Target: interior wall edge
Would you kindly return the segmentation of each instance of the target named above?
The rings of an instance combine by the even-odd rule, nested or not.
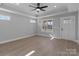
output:
[[[26,15],[22,13],[10,10],[4,8],[0,8],[1,12],[2,11],[8,12],[14,14],[19,15],[30,18],[36,18],[28,15]]]
[[[35,34],[30,34],[32,35],[28,35],[19,37],[12,39],[11,39],[4,41],[0,42],[0,44],[2,44],[15,41],[18,40],[25,38],[29,38],[30,37],[35,36]]]

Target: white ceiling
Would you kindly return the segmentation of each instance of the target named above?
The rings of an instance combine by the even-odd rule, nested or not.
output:
[[[40,11],[38,14],[36,11],[32,11],[35,8],[29,7],[29,5],[33,5],[36,6],[36,3],[4,3],[1,5],[2,8],[5,8],[13,11],[17,11],[27,15],[26,14],[30,16],[36,16],[36,14],[39,15],[40,18],[41,16],[51,15],[51,14],[60,13],[60,12],[68,11],[69,8],[70,8],[70,11],[72,8],[74,9],[73,7],[76,7],[78,9],[79,8],[79,4],[78,3],[41,3],[41,6],[44,6],[47,5],[49,7],[45,8],[46,11]],[[55,5],[56,7],[54,7]],[[71,6],[69,7],[69,6]],[[72,6],[72,7],[71,7]]]
[[[63,4],[53,3],[41,3],[41,6],[43,6],[47,5],[48,7],[44,9],[47,11],[41,11],[38,13],[35,11],[31,11],[35,8],[29,7],[29,5],[33,5],[36,6],[36,3],[22,3],[20,4],[13,4],[23,9],[23,11],[29,13],[31,15],[35,16],[37,14],[40,16],[46,15],[47,14],[59,12],[65,10],[67,10],[67,6],[63,5],[65,4],[61,5]],[[57,7],[54,7],[55,6]]]

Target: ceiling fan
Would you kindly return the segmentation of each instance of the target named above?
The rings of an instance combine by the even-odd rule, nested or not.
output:
[[[43,9],[49,7],[47,6],[40,6],[40,3],[35,4],[38,6],[29,5],[29,7],[31,7],[36,8],[32,10],[36,10],[38,13],[41,9],[41,11],[47,11]]]

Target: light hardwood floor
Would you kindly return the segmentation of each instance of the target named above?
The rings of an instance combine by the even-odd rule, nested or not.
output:
[[[56,39],[50,40],[50,38],[38,36],[33,36],[33,37],[21,39],[16,41],[3,44],[0,45],[0,56],[24,56],[28,53],[33,50],[36,51],[30,56],[64,56],[62,55],[68,56],[72,56],[70,55],[74,56],[78,56],[79,54],[79,45],[76,43],[75,42],[63,39]]]

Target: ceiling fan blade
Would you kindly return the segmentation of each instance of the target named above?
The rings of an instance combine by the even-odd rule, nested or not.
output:
[[[37,8],[35,6],[29,5],[29,7]]]
[[[37,3],[37,7],[40,7],[40,3]]]
[[[47,10],[41,9],[39,10],[44,11],[45,11]]]
[[[49,6],[43,6],[40,8],[47,8]]]
[[[36,10],[36,8],[32,10],[32,11]]]

